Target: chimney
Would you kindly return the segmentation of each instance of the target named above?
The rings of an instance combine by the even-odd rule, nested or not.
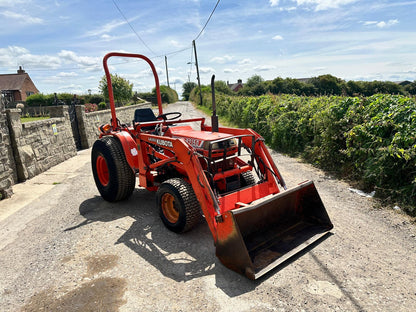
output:
[[[238,79],[238,84],[242,84],[242,79]]]
[[[26,71],[22,69],[22,66],[19,66],[19,69],[17,71],[18,74],[24,74],[25,72]]]

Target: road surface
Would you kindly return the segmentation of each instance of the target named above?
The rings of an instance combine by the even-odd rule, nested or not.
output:
[[[216,257],[212,238],[207,225],[203,223],[190,232],[180,235],[168,231],[163,225],[155,208],[155,195],[137,187],[130,199],[120,203],[107,203],[100,197],[93,180],[90,165],[90,150],[83,150],[75,157],[24,183],[14,186],[14,197],[0,202],[0,311],[325,311],[414,311],[416,305],[416,227],[409,218],[389,207],[379,207],[372,198],[364,197],[349,190],[349,185],[297,160],[272,152],[273,156],[289,187],[308,179],[314,180],[334,226],[333,234],[309,251],[277,268],[259,280],[252,281],[225,268]],[[186,116],[193,117],[200,116],[189,103],[179,102],[168,107],[168,111],[180,111]]]

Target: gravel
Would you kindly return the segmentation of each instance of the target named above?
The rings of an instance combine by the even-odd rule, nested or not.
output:
[[[110,203],[103,201],[95,187],[88,159],[90,150],[85,150],[74,158],[80,165],[51,189],[0,221],[0,306],[2,311],[252,311],[411,311],[416,307],[416,229],[413,220],[398,211],[375,204],[377,200],[350,191],[351,186],[299,160],[271,152],[289,188],[308,179],[314,181],[334,225],[333,234],[312,249],[279,267],[257,281],[251,281],[225,268],[216,257],[212,238],[207,225],[202,223],[190,232],[179,235],[168,231],[163,225],[155,208],[155,195],[138,187],[128,200],[120,203]],[[201,116],[187,101],[169,105],[166,111],[180,111],[187,117]],[[7,205],[6,199],[0,205]]]

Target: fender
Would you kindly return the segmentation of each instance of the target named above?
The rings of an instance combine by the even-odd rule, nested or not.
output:
[[[126,159],[129,165],[135,173],[139,168],[139,152],[137,144],[130,134],[125,131],[121,131],[119,132],[114,133],[114,135],[120,142],[123,148]]]

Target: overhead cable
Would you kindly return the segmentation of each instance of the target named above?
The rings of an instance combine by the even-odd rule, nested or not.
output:
[[[204,26],[201,30],[197,37],[194,40],[196,41],[200,36],[205,29],[210,20],[216,9],[220,1],[221,0],[218,0],[216,4],[209,17]]]
[[[112,0],[112,1],[118,10],[121,15],[125,20],[126,22],[130,27],[137,37],[148,50],[155,55],[157,54],[144,42],[144,41],[139,35],[128,20],[121,10],[117,4],[115,0]]]

